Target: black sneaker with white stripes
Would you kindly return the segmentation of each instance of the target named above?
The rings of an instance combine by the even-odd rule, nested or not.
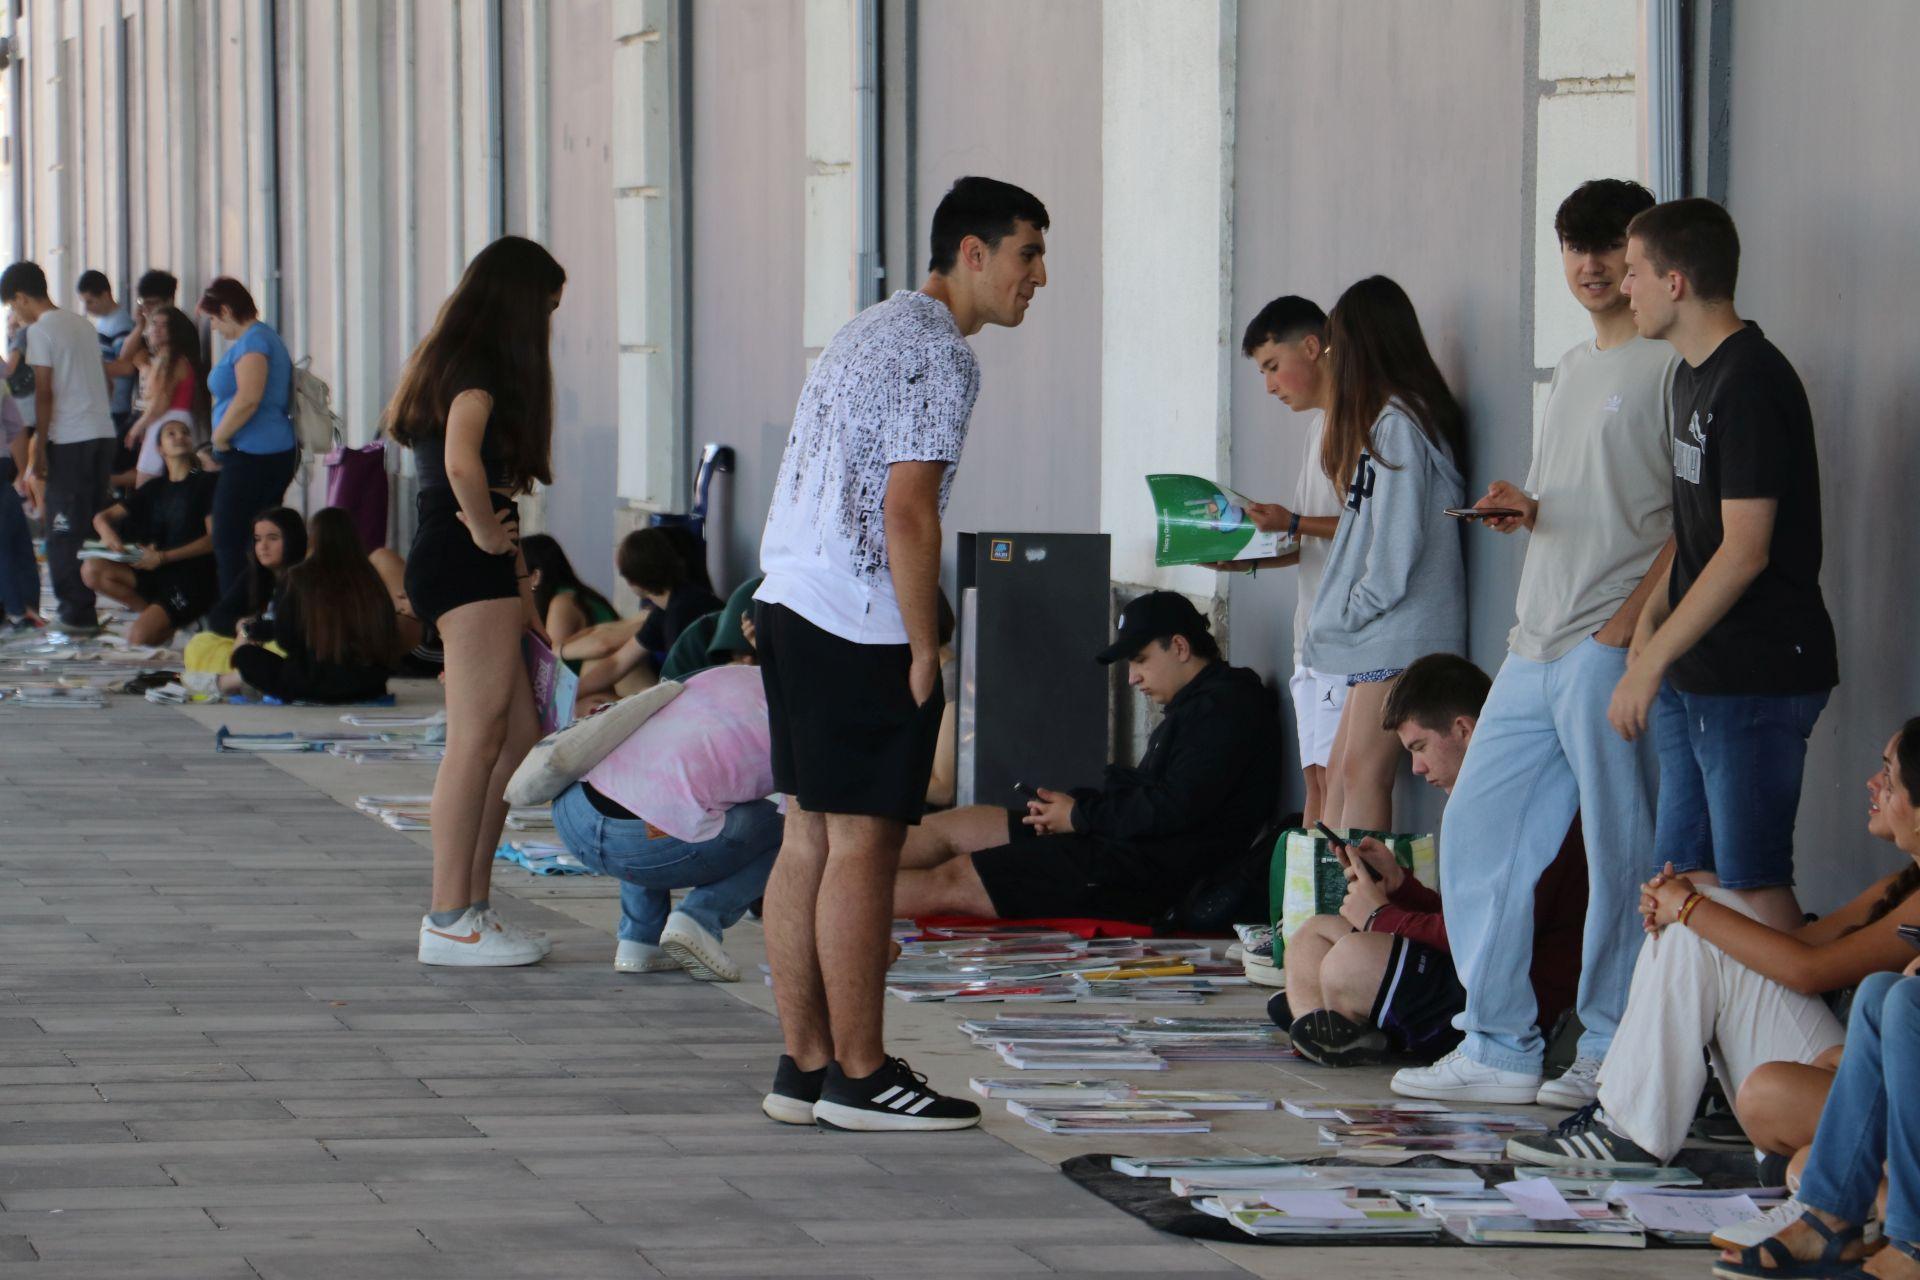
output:
[[[1574,1113],[1552,1131],[1510,1138],[1506,1155],[1517,1165],[1540,1166],[1605,1163],[1660,1167],[1664,1162],[1608,1126],[1597,1102]]]
[[[971,1102],[942,1095],[930,1088],[925,1076],[914,1071],[902,1058],[888,1058],[879,1070],[863,1078],[848,1078],[837,1063],[829,1065],[818,1103],[814,1107],[814,1120],[822,1127],[863,1132],[956,1130],[971,1127],[980,1122],[980,1108]]]
[[[820,1096],[828,1068],[824,1067],[803,1072],[789,1055],[781,1054],[772,1088],[763,1098],[762,1111],[771,1118],[786,1124],[811,1125],[814,1121],[814,1107]]]

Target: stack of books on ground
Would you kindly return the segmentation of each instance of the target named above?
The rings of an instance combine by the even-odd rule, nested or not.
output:
[[[1085,1015],[1039,1016],[968,1020],[959,1025],[976,1045],[993,1048],[1008,1065],[1024,1070],[1101,1071],[1162,1070],[1175,1062],[1214,1060],[1281,1060],[1296,1057],[1274,1026],[1263,1018],[1235,1019],[1188,1019],[1163,1015],[1146,1022],[1123,1016]]]
[[[29,683],[17,686],[8,701],[23,708],[46,708],[66,710],[84,710],[103,709],[106,703],[104,691],[97,687],[42,683]]]
[[[1006,1101],[1010,1114],[1025,1115],[1029,1109],[1119,1109],[1149,1105],[1167,1106],[1189,1111],[1242,1110],[1273,1110],[1274,1100],[1256,1092],[1228,1090],[1167,1089],[1135,1084],[1123,1079],[1108,1077],[1037,1079],[1022,1077],[973,1077],[969,1082],[970,1088],[982,1097]]]
[[[276,753],[306,753],[321,752],[344,744],[369,742],[369,736],[326,733],[302,733],[289,731],[266,733],[238,733],[222,725],[216,732],[216,752]]]
[[[1442,1222],[1407,1208],[1391,1197],[1371,1197],[1316,1190],[1271,1192],[1255,1201],[1212,1201],[1202,1212],[1214,1212],[1254,1238],[1319,1238],[1336,1237],[1344,1240],[1405,1239],[1432,1239],[1445,1230]]]
[[[1107,939],[1087,940],[1062,931],[973,931],[941,930],[915,934],[910,927],[899,940],[903,953],[888,972],[888,989],[896,998],[912,1002],[1020,1000],[1055,1002],[1109,1000],[1133,1003],[1196,1003],[1225,986],[1246,984],[1239,967],[1216,962],[1205,942],[1165,940]]]
[[[363,737],[353,740],[340,740],[330,743],[327,748],[330,753],[357,765],[399,763],[435,763],[444,757],[445,749],[443,742],[428,742],[422,737],[384,734],[376,738]]]
[[[430,830],[431,795],[363,795],[356,798],[354,805],[355,809],[378,819],[390,828],[403,831]]]
[[[497,847],[495,859],[511,862],[534,874],[545,876],[583,874],[590,874],[589,869],[561,843],[525,840],[506,840]]]
[[[1452,1112],[1407,1118],[1389,1113],[1370,1116],[1358,1108],[1349,1114],[1360,1116],[1358,1120],[1337,1120],[1320,1125],[1319,1140],[1337,1156],[1365,1160],[1430,1154],[1465,1163],[1495,1163],[1503,1159],[1508,1139],[1519,1134],[1545,1130],[1546,1124],[1537,1118],[1485,1112]]]

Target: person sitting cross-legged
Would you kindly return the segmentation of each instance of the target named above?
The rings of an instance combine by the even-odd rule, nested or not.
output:
[[[219,585],[211,532],[215,477],[199,469],[191,425],[170,419],[157,430],[166,474],[95,515],[94,528],[108,549],[118,553],[136,545],[142,558],[130,564],[98,558],[81,561],[81,578],[87,587],[124,605],[136,614],[126,637],[132,645],[167,645],[177,630],[205,616],[219,599]]]
[[[1245,853],[1276,807],[1282,755],[1275,701],[1254,672],[1226,664],[1204,618],[1183,595],[1161,591],[1134,600],[1122,611],[1116,641],[1097,656],[1104,663],[1127,660],[1130,684],[1166,710],[1136,767],[1110,766],[1101,785],[1066,792],[1038,787],[1024,812],[977,804],[930,816],[909,832],[895,889],[895,916],[917,917],[953,914],[1005,918],[1093,918],[1149,924],[1181,900],[1194,883]]]
[[[1462,1034],[1454,1024],[1465,1008],[1465,992],[1454,969],[1439,894],[1409,876],[1380,841],[1369,838],[1349,848],[1374,874],[1346,866],[1347,892],[1338,914],[1310,917],[1287,941],[1284,957],[1287,989],[1269,1003],[1269,1013],[1289,1030],[1294,1049],[1313,1062],[1336,1067],[1382,1062],[1394,1057],[1431,1061],[1458,1045]],[[1469,660],[1452,654],[1433,654],[1415,661],[1398,678],[1385,703],[1383,720],[1412,758],[1414,773],[1450,795],[1490,687],[1489,678]],[[1548,1028],[1575,999],[1586,898],[1585,860],[1578,818],[1533,892],[1531,982],[1538,1000],[1540,1025]],[[1472,858],[1475,850],[1446,848],[1441,856]]]

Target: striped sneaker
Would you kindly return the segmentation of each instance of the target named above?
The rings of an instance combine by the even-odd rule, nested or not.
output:
[[[1621,1164],[1660,1167],[1663,1161],[1609,1127],[1598,1105],[1594,1103],[1576,1111],[1552,1131],[1513,1137],[1508,1142],[1507,1155],[1517,1166],[1548,1166],[1572,1164]]]
[[[830,1064],[814,1114],[814,1121],[825,1128],[867,1132],[956,1130],[978,1125],[981,1109],[971,1102],[942,1095],[930,1088],[925,1076],[914,1071],[902,1058],[888,1058],[879,1070],[863,1078],[848,1078],[837,1063]]]

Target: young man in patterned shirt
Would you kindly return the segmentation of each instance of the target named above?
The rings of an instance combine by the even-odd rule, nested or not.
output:
[[[1017,186],[966,176],[945,195],[932,219],[930,275],[919,291],[902,291],[859,314],[839,331],[816,362],[801,393],[763,536],[756,636],[768,700],[775,782],[789,802],[783,842],[765,897],[767,944],[786,1049],[762,1109],[777,1121],[871,1131],[959,1129],[978,1123],[978,1107],[937,1093],[882,1045],[884,985],[893,889],[904,835],[922,811],[941,714],[937,625],[942,517],[980,380],[967,337],[988,325],[1018,326],[1046,277],[1043,258],[1049,215],[1039,200]]]

